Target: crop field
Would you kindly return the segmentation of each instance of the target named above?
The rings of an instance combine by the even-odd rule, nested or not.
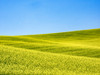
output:
[[[0,75],[20,75],[18,74],[23,75],[100,75],[100,29],[92,29],[88,30],[84,30],[67,32],[55,33],[47,34],[29,35],[11,36],[0,36]]]

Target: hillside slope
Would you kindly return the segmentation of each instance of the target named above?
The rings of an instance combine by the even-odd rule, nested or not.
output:
[[[65,74],[72,75],[99,75],[100,73],[100,34],[100,29],[94,29],[90,30],[87,30],[77,31],[58,33],[48,34],[32,35],[14,36],[0,36],[0,74],[32,74],[49,75],[47,74],[54,75],[67,75]]]
[[[65,74],[72,75],[79,75],[77,74],[81,75],[82,74],[87,75],[91,74],[90,75],[98,74],[97,75],[100,73],[100,60],[95,58],[78,57],[76,56],[63,55],[51,53],[44,53],[42,52],[29,50],[25,49],[17,48],[6,46],[0,45],[0,47],[2,47],[0,51],[0,73],[3,74],[37,74],[35,75],[39,74],[43,75],[44,74],[48,75],[49,74],[56,75],[54,74],[60,75],[64,75],[62,74],[67,75]]]

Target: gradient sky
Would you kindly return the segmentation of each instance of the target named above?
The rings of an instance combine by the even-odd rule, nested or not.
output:
[[[0,0],[0,35],[23,35],[34,34],[51,33],[62,32],[69,31],[80,30],[89,29],[100,28],[100,0]]]

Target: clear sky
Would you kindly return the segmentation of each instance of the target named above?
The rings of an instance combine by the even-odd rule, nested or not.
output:
[[[0,35],[23,35],[34,34],[51,33],[62,32],[69,31],[80,30],[89,29],[100,28],[100,0],[0,0]]]

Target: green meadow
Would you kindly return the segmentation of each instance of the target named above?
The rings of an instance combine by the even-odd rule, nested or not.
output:
[[[92,29],[90,30],[84,30],[67,32],[55,33],[47,34],[29,35],[11,36],[0,36],[0,74],[3,75],[25,75],[100,75],[100,29]]]

